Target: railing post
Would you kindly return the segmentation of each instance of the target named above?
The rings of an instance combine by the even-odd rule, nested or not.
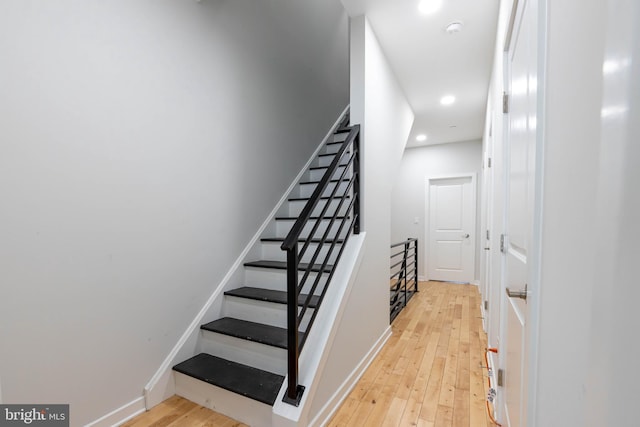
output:
[[[287,403],[298,406],[300,402],[304,388],[298,384],[298,355],[299,351],[298,334],[298,246],[296,241],[291,249],[287,249],[287,335],[288,345],[287,349],[288,359],[288,388],[283,400]]]
[[[349,159],[349,163],[353,162],[353,176],[348,185],[354,186],[353,197],[349,209],[353,209],[353,214],[347,212],[346,219],[353,215],[353,233],[358,234],[360,230],[360,200],[359,125],[355,125],[347,129],[339,129],[341,133],[348,131],[348,135],[336,153],[332,161],[293,225],[281,246],[287,253],[287,341],[288,379],[287,390],[282,401],[296,406],[300,404],[305,387],[299,384],[298,361],[300,350],[307,336],[306,332],[299,340],[298,322],[300,318],[298,300],[298,287],[304,285],[317,254],[312,259],[303,276],[301,285],[299,281],[300,268],[299,261],[301,256],[298,250],[298,244],[301,233],[309,222],[315,209],[329,185],[333,175],[338,169],[348,147],[353,146],[354,154]],[[350,227],[343,239],[339,234],[345,219],[338,229],[336,236],[340,238],[342,246],[335,262],[337,262],[349,236]],[[320,300],[321,301],[328,283],[331,279],[334,270],[331,268]],[[339,208],[345,200],[346,193],[340,199],[340,203],[331,221],[332,225]],[[306,329],[307,334],[317,312],[316,307]],[[335,194],[339,187],[336,184],[329,199],[338,200]],[[324,215],[331,202],[329,201],[324,205],[320,217]],[[326,272],[328,258],[325,257],[322,267],[322,273]],[[340,180],[344,178],[349,169],[345,168],[340,176]],[[322,274],[319,274],[311,289],[316,289],[317,283]],[[328,227],[320,244],[325,242],[326,234],[332,229]],[[302,313],[308,306],[308,301],[302,305]],[[310,240],[307,240],[302,251],[306,251]],[[311,234],[315,233],[319,222],[312,229]],[[338,239],[332,243],[332,247]]]
[[[402,268],[403,272],[404,280],[404,305],[406,308],[407,302],[408,304],[407,293],[407,260],[410,241],[406,241],[404,245],[404,251]]]
[[[416,238],[414,241],[415,248],[414,253],[415,261],[414,259],[415,265],[415,291],[418,292],[418,266],[419,268],[418,261],[418,241]]]
[[[353,142],[355,155],[354,162],[354,173],[356,174],[354,182],[354,194],[355,198],[354,203],[354,228],[353,233],[357,235],[360,233],[360,211],[361,213],[360,204],[361,200],[360,195],[361,191],[360,186],[360,132],[358,132]]]

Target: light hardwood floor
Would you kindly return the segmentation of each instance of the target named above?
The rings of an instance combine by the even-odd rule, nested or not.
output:
[[[486,413],[485,403],[487,386],[483,352],[486,347],[486,337],[483,330],[480,308],[480,295],[476,286],[451,284],[438,282],[420,282],[420,292],[413,297],[405,309],[392,324],[393,334],[387,343],[329,423],[329,427],[346,426],[418,426],[485,427],[491,425]]]
[[[121,425],[121,427],[226,427],[247,427],[246,425],[216,412],[198,405],[179,396],[173,396],[152,409]]]
[[[392,325],[393,335],[330,421],[328,427],[349,426],[378,426],[483,427],[491,426],[486,409],[487,380],[483,353],[486,346],[486,337],[483,331],[480,307],[481,298],[476,286],[429,282],[420,282],[420,290]],[[240,423],[178,397],[173,397],[152,410],[126,423],[124,427],[163,426],[177,427],[226,426],[245,426]]]

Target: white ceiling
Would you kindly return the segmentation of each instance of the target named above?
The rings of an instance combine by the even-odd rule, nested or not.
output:
[[[366,15],[400,83],[415,114],[415,121],[407,147],[482,139],[485,117],[486,103],[492,63],[497,24],[498,0],[444,0],[442,8],[433,15],[425,15],[418,11],[419,0],[341,0],[351,16]],[[464,24],[461,32],[450,35],[445,32],[445,27],[455,20]],[[440,105],[440,98],[448,94],[456,95],[456,103],[447,107]],[[420,133],[427,134],[428,140],[418,143],[415,138]]]

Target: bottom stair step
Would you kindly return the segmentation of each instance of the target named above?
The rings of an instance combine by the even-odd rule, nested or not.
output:
[[[272,406],[284,380],[283,376],[213,356],[205,353],[201,353],[173,367],[175,371],[198,379],[205,382]]]

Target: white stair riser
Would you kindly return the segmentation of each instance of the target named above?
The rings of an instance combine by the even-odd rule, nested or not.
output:
[[[329,166],[333,160],[335,156],[318,156],[315,163],[316,166]]]
[[[281,249],[281,243],[277,242],[262,242],[262,259],[265,259],[279,261],[286,261],[286,252]],[[310,243],[306,251],[303,255],[301,262],[309,262],[314,255],[319,245],[314,243]],[[321,249],[315,261],[323,260],[330,248],[332,244],[324,244]],[[340,249],[341,244],[335,244],[331,253],[329,264],[334,264],[334,262]],[[303,246],[303,242],[299,242],[299,250],[301,250]]]
[[[232,296],[225,296],[225,300],[223,306],[223,316],[284,328],[287,328],[287,305],[283,304],[249,299]],[[303,318],[299,325],[299,330],[305,331],[314,309],[307,309]],[[299,314],[301,310],[299,307]]]
[[[289,201],[289,210],[288,215],[294,217],[298,217],[304,208],[307,202],[306,200],[302,201]],[[326,204],[329,200],[320,200],[312,212],[312,215],[320,215]],[[333,215],[337,208],[339,204],[340,200],[332,200],[329,205],[329,207],[325,213],[325,215]],[[351,202],[351,199],[346,199],[340,207],[339,214],[344,214],[347,210]]]
[[[335,188],[338,183],[339,187],[336,192],[336,196],[344,194],[346,190],[349,183],[344,181],[340,182],[330,182],[327,187],[323,193],[323,196],[330,196]],[[317,184],[306,184],[299,186],[299,191],[298,193],[299,197],[311,197],[316,188]]]
[[[262,259],[266,259],[280,261],[286,261],[286,252],[282,250],[279,242],[271,243],[273,242],[264,242],[262,245]],[[301,262],[309,262],[314,255],[319,245],[315,243],[310,243],[302,257]],[[321,246],[320,252],[316,258],[316,262],[319,260],[323,260],[331,247],[331,244],[325,244]],[[340,249],[340,244],[338,243],[334,245],[332,252],[331,250],[330,262],[332,265]],[[298,246],[298,250],[302,249],[304,242],[299,242]]]
[[[335,153],[340,149],[341,145],[339,144],[332,144],[330,145],[326,145],[322,151],[323,154],[331,154]]]
[[[282,291],[286,291],[287,283],[287,279],[286,270],[259,268],[245,267],[245,282],[246,286]],[[309,293],[309,290],[317,277],[317,273],[310,273],[310,274],[302,290],[302,293]],[[320,288],[325,283],[329,273],[324,273],[319,282],[318,288]],[[303,274],[301,271],[299,274],[299,280],[302,280]],[[320,289],[316,289],[315,294],[320,294]]]
[[[347,132],[340,132],[342,133],[333,134],[332,137],[334,142],[339,142],[345,141],[349,133]]]
[[[273,408],[268,405],[204,382],[186,375],[177,372],[173,372],[176,386],[176,394],[196,403],[202,406],[223,414],[253,427],[272,427],[272,414]]]
[[[339,229],[342,218],[338,218],[331,224],[331,220],[321,220],[313,235],[316,239],[322,237],[330,224],[332,225],[327,236],[329,238],[334,236]],[[296,221],[290,220],[280,220],[276,222],[276,237],[286,237]],[[304,227],[300,236],[305,237],[309,236],[318,221],[316,220],[310,220]],[[345,220],[350,222],[350,217]],[[343,229],[348,226],[346,224]]]
[[[214,332],[201,330],[201,336],[199,342],[200,351],[214,356],[282,375],[285,375],[287,370],[287,351],[283,349]]]
[[[315,181],[319,181],[324,175],[327,169],[313,169],[309,171],[309,177],[308,175],[309,180]],[[344,166],[342,166],[337,168],[336,172],[334,172],[333,178],[338,179],[342,173],[344,169]],[[344,177],[345,178],[349,178],[350,176],[350,172],[347,172]]]
[[[319,166],[326,167],[330,165],[333,161],[335,159],[335,155],[329,156],[324,155],[322,156],[318,156],[314,164],[314,166]],[[340,163],[342,165],[348,164],[351,157],[350,153],[347,153],[342,156]]]

